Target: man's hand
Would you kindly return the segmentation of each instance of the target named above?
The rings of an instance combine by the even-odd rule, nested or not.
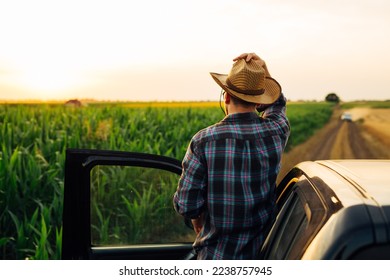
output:
[[[248,62],[252,59],[256,61],[257,62],[261,63],[261,65],[265,64],[265,63],[259,56],[254,53],[244,53],[240,55],[233,59],[233,61],[236,61],[240,59],[244,59]]]
[[[204,214],[201,214],[197,219],[193,219],[191,220],[194,230],[196,234],[200,234],[198,233],[202,230],[204,223]]]
[[[265,61],[258,56],[257,54],[253,53],[244,53],[240,55],[233,59],[233,61],[236,61],[240,59],[245,59],[247,63],[248,62],[251,60],[253,60],[257,63],[264,68],[266,75],[266,76],[271,77],[266,65]]]

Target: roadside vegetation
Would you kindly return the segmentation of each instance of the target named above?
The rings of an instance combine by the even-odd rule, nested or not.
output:
[[[0,259],[60,259],[61,253],[65,152],[67,148],[77,148],[119,150],[157,154],[182,159],[190,139],[198,130],[220,120],[223,116],[218,103],[206,103],[191,107],[168,102],[164,105],[147,103],[142,106],[138,104],[120,103],[115,104],[107,103],[75,108],[58,104],[0,105]],[[168,177],[159,183],[159,196],[152,194],[153,189],[145,187],[145,183],[133,184],[127,183],[125,188],[117,187],[118,193],[106,194],[108,182],[119,176],[118,171],[96,169],[99,179],[94,186],[96,190],[93,199],[97,199],[92,207],[94,237],[103,242],[117,239],[117,233],[127,231],[127,239],[137,243],[137,236],[144,238],[147,234],[137,226],[131,228],[119,227],[127,220],[131,223],[142,223],[146,228],[150,213],[157,219],[167,221],[168,227],[155,227],[154,236],[169,229],[177,231],[177,220],[170,220],[165,208],[152,207],[158,202],[170,198],[175,188],[175,181]],[[332,113],[333,104],[325,103],[288,103],[287,112],[293,130],[286,150],[304,141],[328,121]],[[109,199],[114,196],[119,198],[122,208],[108,209],[114,203]],[[117,191],[111,186],[110,192]],[[121,217],[116,217],[114,211]],[[134,194],[129,197],[126,193]]]
[[[358,101],[342,103],[341,106],[344,109],[349,109],[357,107],[367,107],[377,109],[390,109],[390,100],[386,100],[388,101]]]

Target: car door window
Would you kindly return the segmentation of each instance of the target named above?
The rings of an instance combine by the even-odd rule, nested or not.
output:
[[[185,226],[182,218],[173,209],[172,198],[177,186],[178,175],[169,171],[146,167],[128,166],[97,165],[92,168],[90,173],[91,189],[91,203],[90,207],[91,219],[91,243],[95,246],[105,246],[170,243],[175,242],[191,242],[195,239],[194,232]]]
[[[298,233],[307,225],[307,218],[303,207],[298,194],[294,191],[292,195],[288,201],[282,209],[281,214],[281,219],[271,247],[271,250],[269,254],[269,258],[274,259],[284,259],[289,253],[293,245]]]
[[[282,205],[278,205],[280,210],[277,217],[274,227],[270,231],[264,254],[266,259],[299,259],[306,249],[309,243],[314,237],[323,224],[324,219],[326,215],[326,207],[317,192],[308,179],[303,176],[301,178],[288,187],[288,191],[282,194],[285,198],[279,198],[278,202]]]

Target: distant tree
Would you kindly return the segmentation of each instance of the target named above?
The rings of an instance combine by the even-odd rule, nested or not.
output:
[[[338,103],[340,102],[340,98],[334,93],[330,93],[326,96],[325,101],[329,102],[333,102]]]

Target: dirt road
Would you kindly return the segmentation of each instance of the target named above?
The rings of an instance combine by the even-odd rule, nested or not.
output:
[[[339,110],[335,110],[331,118],[330,122],[304,143],[296,147],[283,155],[282,162],[282,168],[280,174],[279,179],[296,164],[302,161],[311,160],[334,159],[390,159],[390,109],[355,108],[347,111],[353,115],[353,122],[340,121],[340,116],[343,111]]]

